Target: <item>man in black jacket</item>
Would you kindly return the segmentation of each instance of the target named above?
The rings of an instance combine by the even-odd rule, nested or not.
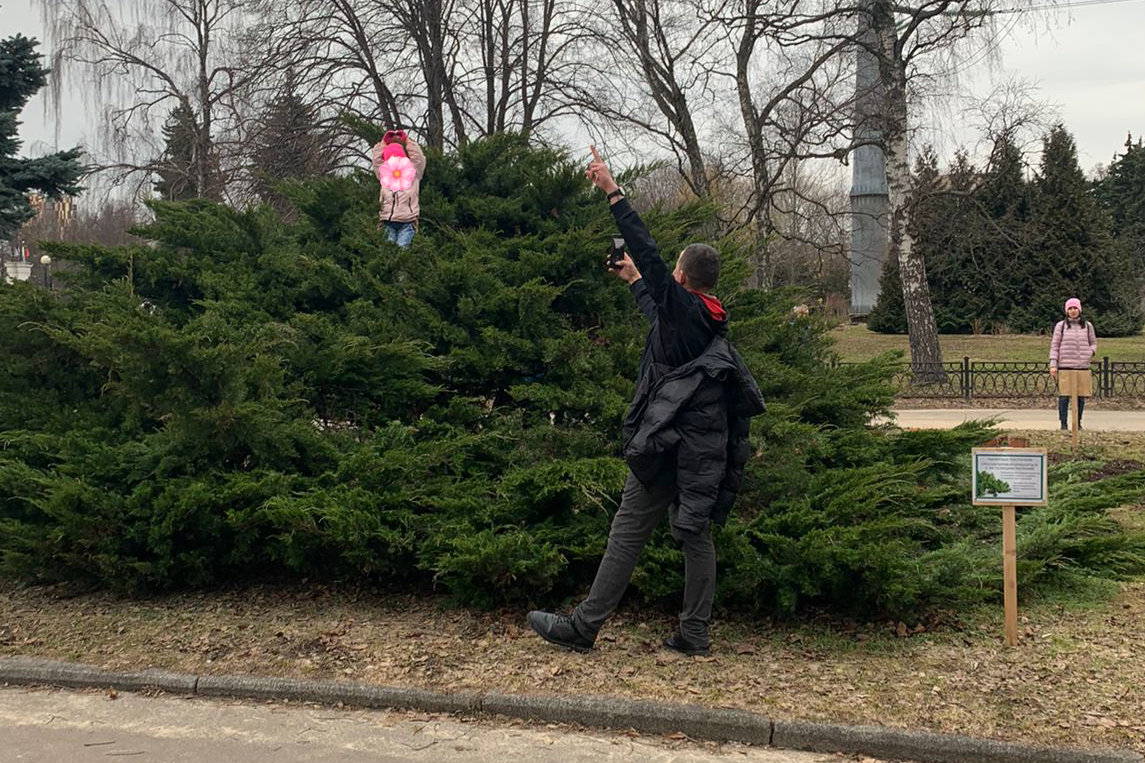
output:
[[[585,174],[606,194],[614,217],[631,254],[613,271],[627,283],[651,327],[642,356],[634,401],[624,423],[624,456],[630,469],[619,508],[611,526],[607,547],[588,597],[568,617],[535,611],[528,614],[529,624],[547,641],[579,651],[590,650],[602,625],[621,599],[642,549],[665,513],[669,514],[671,533],[685,552],[685,591],[678,632],[664,642],[664,646],[689,655],[709,654],[709,627],[716,580],[716,559],[710,523],[725,521],[740,486],[749,451],[748,419],[764,410],[762,396],[746,365],[726,339],[728,316],[720,301],[709,293],[718,279],[720,264],[717,252],[710,246],[695,243],[685,248],[670,273],[652,237],[593,146],[593,160]]]

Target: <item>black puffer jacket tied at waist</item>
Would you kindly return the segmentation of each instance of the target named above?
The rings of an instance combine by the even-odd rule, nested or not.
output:
[[[624,456],[631,471],[645,487],[674,483],[678,487],[677,511],[673,512],[673,526],[685,532],[701,532],[708,521],[725,522],[743,481],[744,467],[752,451],[748,439],[750,418],[765,410],[761,391],[738,353],[727,340],[728,313],[715,296],[686,289],[673,278],[649,230],[625,198],[611,205],[611,212],[642,277],[631,284],[632,294],[650,326],[642,355],[635,396],[624,425]]]
[[[724,524],[743,482],[744,469],[752,450],[749,441],[750,418],[764,412],[764,400],[757,384],[736,349],[722,335],[714,338],[698,358],[674,369],[659,363],[649,364],[641,378],[635,399],[624,423],[624,457],[633,474],[646,486],[675,482],[678,490],[677,511],[673,513],[673,527],[684,532],[701,532],[708,521]]]

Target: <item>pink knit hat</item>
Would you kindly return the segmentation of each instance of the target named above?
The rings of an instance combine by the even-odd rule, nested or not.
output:
[[[1071,298],[1066,301],[1065,306],[1065,310],[1069,310],[1072,306],[1080,310],[1082,306],[1080,300],[1077,298]]]
[[[406,155],[405,151],[401,145],[395,142],[385,145],[382,155],[382,161],[385,161],[394,156],[405,157]]]

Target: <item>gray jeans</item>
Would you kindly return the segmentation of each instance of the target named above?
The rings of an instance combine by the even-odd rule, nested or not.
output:
[[[612,523],[605,552],[588,596],[573,612],[574,625],[585,635],[593,639],[617,606],[627,586],[641,551],[656,527],[675,502],[676,486],[657,487],[647,491],[630,471],[627,479],[621,503]],[[685,584],[682,610],[680,614],[680,633],[690,642],[698,646],[708,646],[710,621],[716,581],[716,556],[709,522],[701,533],[682,532],[672,527],[673,537],[682,544],[685,556]]]

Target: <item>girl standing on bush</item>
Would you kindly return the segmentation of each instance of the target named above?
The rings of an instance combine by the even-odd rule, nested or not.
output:
[[[1058,381],[1059,420],[1062,430],[1067,430],[1070,398],[1075,393],[1078,398],[1077,416],[1079,429],[1086,398],[1092,395],[1092,376],[1090,368],[1091,360],[1096,352],[1096,336],[1093,324],[1081,317],[1081,301],[1076,298],[1069,298],[1065,304],[1066,318],[1058,322],[1054,329],[1049,358],[1051,376]]]
[[[419,194],[421,181],[426,168],[426,158],[420,146],[402,130],[390,130],[385,133],[383,140],[372,148],[372,167],[381,184],[380,197],[380,223],[383,227],[387,239],[403,248],[410,246],[418,227],[420,214]]]

